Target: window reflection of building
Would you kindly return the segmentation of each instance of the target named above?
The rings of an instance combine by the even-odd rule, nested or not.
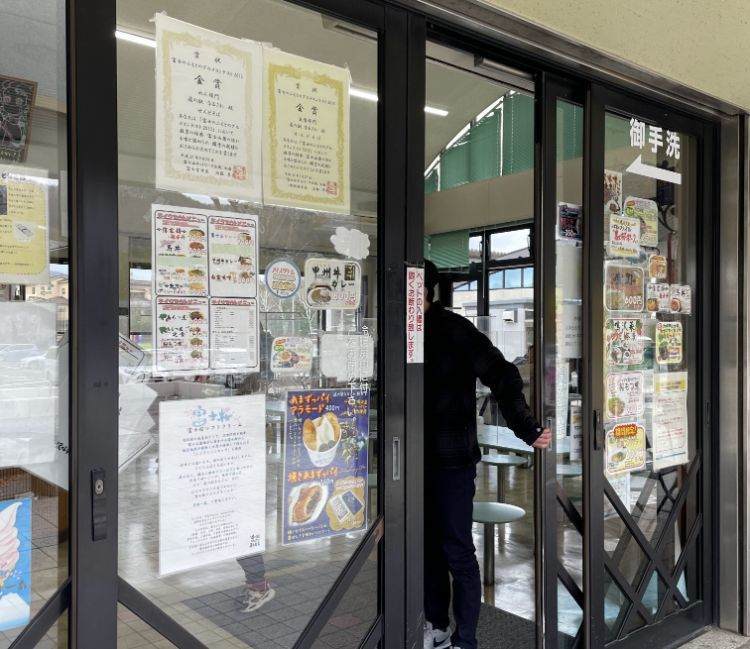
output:
[[[67,332],[69,328],[69,280],[67,266],[52,264],[50,268],[50,283],[45,285],[25,286],[25,301],[40,302],[55,303],[57,312],[57,334]]]

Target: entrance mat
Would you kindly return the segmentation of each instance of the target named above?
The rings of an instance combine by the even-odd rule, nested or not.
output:
[[[536,631],[534,622],[508,612],[483,603],[481,606],[477,637],[479,649],[536,649]],[[558,643],[559,649],[571,649],[574,645],[574,638],[560,633]]]
[[[329,561],[317,566],[286,572],[282,570],[299,563],[291,561],[268,560],[265,565],[270,586],[275,590],[275,597],[258,610],[248,613],[243,611],[244,584],[240,578],[236,587],[185,600],[183,604],[253,649],[291,649],[345,565],[347,561]],[[375,561],[368,561],[357,576],[313,646],[317,649],[349,649],[357,646],[373,622],[376,603],[377,566]]]

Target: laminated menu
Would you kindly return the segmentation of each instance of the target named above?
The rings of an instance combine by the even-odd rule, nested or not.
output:
[[[609,254],[613,257],[634,258],[639,256],[641,251],[640,243],[641,237],[640,226],[640,222],[637,218],[633,218],[619,214],[611,214],[609,220]]]
[[[656,324],[655,343],[655,355],[657,363],[670,365],[681,364],[683,359],[683,328],[681,322],[659,322]]]
[[[684,285],[672,284],[670,289],[671,293],[670,298],[670,309],[672,313],[675,313],[689,315],[692,311],[692,293],[690,285]]]
[[[668,263],[666,257],[662,255],[658,255],[654,254],[649,256],[649,277],[657,282],[666,280],[668,277]]]
[[[605,471],[607,475],[614,476],[644,468],[646,463],[646,436],[644,427],[636,422],[616,424],[605,433]]]
[[[361,268],[358,262],[332,258],[311,258],[305,260],[304,271],[304,296],[306,304],[313,309],[334,309],[353,310],[359,308],[361,297]]]
[[[258,270],[258,257],[257,216],[253,215],[231,216],[225,215],[212,215],[208,216],[210,295],[221,297],[238,297],[253,298],[257,297]]]
[[[667,313],[671,311],[671,286],[666,283],[648,283],[646,286],[646,310],[652,313],[658,313],[656,312]]]
[[[170,296],[208,296],[208,263],[207,248],[208,244],[206,216],[200,213],[154,205],[152,209],[154,290],[157,295]]]
[[[289,391],[286,396],[286,406],[283,483],[283,511],[282,542],[287,545],[365,529],[367,518],[368,486],[369,390],[348,389],[317,389]]]
[[[272,371],[276,374],[310,374],[312,366],[314,343],[311,338],[295,336],[276,337],[272,343],[270,365]]]
[[[561,202],[558,205],[557,238],[563,240],[574,241],[580,241],[582,237],[581,206],[576,204]]]
[[[632,265],[612,262],[605,265],[605,306],[610,311],[634,311],[639,312],[644,310],[644,272],[642,268]]]
[[[604,215],[619,214],[622,210],[623,197],[622,180],[622,173],[604,169]]]
[[[632,196],[628,196],[625,200],[624,209],[624,214],[629,217],[638,219],[640,223],[640,245],[647,247],[654,247],[658,246],[658,208],[656,202],[652,200]]]
[[[208,299],[204,297],[178,297],[160,296],[155,298],[155,315],[154,319],[155,335],[154,364],[157,372],[185,371],[207,370],[209,366],[209,318]]]
[[[610,365],[624,367],[637,366],[643,363],[644,353],[643,320],[639,318],[626,318],[607,318],[605,322],[605,359]]]
[[[257,300],[248,298],[227,298],[211,297],[210,302],[210,368],[216,370],[237,370],[250,371],[259,367],[258,310]]]
[[[611,373],[607,375],[605,383],[606,391],[606,415],[609,420],[616,419],[638,417],[642,415],[645,409],[644,386],[644,377],[643,372],[624,372],[620,373]]]

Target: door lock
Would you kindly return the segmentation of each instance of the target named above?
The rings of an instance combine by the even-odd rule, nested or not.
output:
[[[92,494],[92,541],[98,541],[106,539],[107,535],[107,510],[106,477],[104,469],[100,468],[96,468],[91,471]]]

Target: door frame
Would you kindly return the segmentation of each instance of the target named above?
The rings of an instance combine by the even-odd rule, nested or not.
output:
[[[604,590],[605,562],[603,509],[606,491],[612,491],[603,474],[603,423],[601,415],[604,369],[602,353],[604,312],[602,271],[604,259],[603,246],[596,243],[604,240],[603,219],[589,218],[584,219],[584,299],[587,315],[584,319],[584,340],[588,341],[588,361],[584,363],[584,527],[584,564],[586,647],[654,647],[675,646],[698,634],[714,620],[714,559],[712,555],[716,532],[711,523],[717,495],[711,489],[716,472],[711,443],[716,434],[715,413],[717,373],[716,352],[712,336],[718,312],[714,298],[717,294],[717,274],[713,270],[717,223],[708,217],[716,212],[715,195],[719,164],[716,148],[717,124],[620,90],[592,83],[587,93],[585,151],[588,155],[585,167],[584,215],[598,215],[603,203],[602,173],[605,167],[604,113],[610,112],[638,117],[652,123],[661,124],[695,137],[698,149],[696,177],[696,280],[694,316],[697,324],[696,355],[698,385],[691,388],[695,395],[695,423],[700,428],[698,452],[689,466],[701,476],[697,485],[701,509],[699,531],[702,553],[699,566],[701,599],[681,610],[655,622],[615,641],[606,644],[606,626],[604,620]],[[641,579],[644,590],[654,566],[652,562]]]

